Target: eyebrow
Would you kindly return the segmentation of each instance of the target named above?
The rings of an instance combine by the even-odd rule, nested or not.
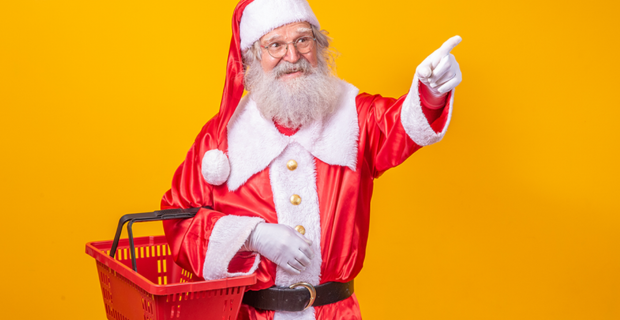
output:
[[[305,27],[301,27],[297,29],[297,33],[301,33],[312,32],[312,29],[310,28]]]
[[[277,34],[276,34],[272,36],[267,39],[265,39],[266,44],[267,43],[270,43],[279,38],[281,38],[281,35]]]

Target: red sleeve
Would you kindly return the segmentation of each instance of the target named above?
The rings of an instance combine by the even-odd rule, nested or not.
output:
[[[418,81],[418,88],[422,110],[428,121],[433,127],[434,122],[441,117],[447,104],[449,94],[445,94],[445,95],[441,97],[437,97],[431,93],[429,88],[424,84],[420,81]],[[441,124],[435,124],[442,129],[445,121]]]
[[[413,87],[412,92],[397,99],[391,98],[385,98],[379,95],[360,94],[356,99],[359,117],[360,133],[360,142],[364,147],[364,158],[372,172],[373,177],[378,177],[386,170],[400,164],[422,146],[429,145],[442,139],[450,115],[452,92],[443,97],[437,105],[427,104],[424,108],[422,100],[412,96],[408,98],[411,94],[423,95],[421,89]],[[402,117],[406,118],[407,129],[405,129]],[[415,116],[416,112],[423,118]],[[402,115],[404,110],[407,115]]]
[[[198,276],[202,279],[204,275],[202,273],[210,236],[215,224],[224,214],[219,212],[202,208],[194,218],[187,219],[163,220],[164,231],[175,261],[179,265],[186,270]]]
[[[401,123],[400,114],[406,95],[398,99],[390,98],[386,98],[379,95],[371,95],[364,93],[356,97],[360,126],[360,141],[364,146],[364,160],[372,171],[373,177],[377,178],[385,171],[400,164],[412,154],[421,147],[414,142],[406,133]]]
[[[205,125],[187,154],[186,158],[176,171],[173,178],[171,189],[166,192],[161,202],[161,209],[202,207],[206,206],[213,207],[212,192],[212,187],[203,179],[201,171],[201,162],[205,152],[216,147],[214,138],[209,129],[213,120]],[[211,233],[215,224],[225,214],[215,211],[202,208],[193,219],[163,220],[164,231],[172,252],[175,262],[185,269],[202,278],[202,270]]]

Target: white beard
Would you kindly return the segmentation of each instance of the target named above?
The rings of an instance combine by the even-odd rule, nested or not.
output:
[[[288,128],[296,128],[322,119],[334,111],[339,92],[337,83],[338,79],[331,74],[326,62],[319,58],[318,67],[312,67],[310,63],[302,57],[294,64],[283,60],[269,73],[264,72],[258,60],[254,61],[250,66],[245,76],[246,87],[250,92],[251,97],[256,103],[259,110],[264,118],[274,121]],[[280,80],[281,76],[294,71],[302,71],[301,75],[289,80]]]

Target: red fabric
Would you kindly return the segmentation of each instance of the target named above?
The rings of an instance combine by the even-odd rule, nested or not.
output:
[[[222,151],[227,149],[226,130],[228,123],[234,112],[243,94],[244,89],[243,78],[243,68],[242,57],[240,47],[240,21],[246,6],[253,2],[253,0],[240,0],[233,13],[232,28],[232,35],[227,63],[226,75],[224,88],[219,112],[215,117],[217,125],[217,130],[213,133],[217,137],[218,145]]]
[[[291,136],[298,132],[300,128],[300,127],[293,129],[286,127],[277,122],[274,121],[274,123],[279,132],[287,136]]]
[[[343,166],[329,165],[316,158],[317,189],[321,219],[321,283],[332,281],[346,282],[356,277],[362,269],[368,237],[370,206],[374,180],[386,170],[400,164],[420,147],[409,138],[401,124],[400,113],[405,96],[399,99],[385,98],[378,95],[360,94],[356,98],[359,126],[358,155],[356,171]],[[164,228],[175,259],[181,266],[201,276],[202,266],[208,245],[208,238],[216,221],[225,214],[260,217],[269,223],[278,223],[270,181],[268,168],[256,174],[234,192],[230,192],[226,185],[212,186],[206,183],[201,175],[201,161],[205,152],[218,146],[213,132],[219,128],[213,120],[208,122],[197,137],[184,162],[175,173],[171,189],[162,198],[162,208],[212,206],[215,210],[202,210],[192,219],[178,221],[164,221]],[[353,297],[331,305],[316,308],[317,319],[361,319],[357,300]],[[277,265],[262,257],[257,273],[258,282],[249,290],[258,290],[274,286]],[[273,319],[273,312],[260,312],[244,305],[239,319]],[[229,270],[248,265],[248,261],[239,260],[254,258],[237,255]],[[445,123],[447,111],[431,124]]]
[[[431,121],[429,117],[427,115],[427,119],[432,129],[437,133],[441,132],[444,128],[447,122],[450,109],[449,103],[452,99],[453,91],[450,91],[447,96],[445,105],[443,109],[437,109],[442,111],[438,118],[432,121]]]
[[[180,265],[184,266],[186,270],[190,271],[202,278],[202,271],[210,236],[214,226],[218,219],[225,215],[223,213],[205,209],[201,209],[197,215],[198,218],[191,219],[169,220],[164,220],[164,226],[167,239],[173,253],[175,261]],[[196,248],[201,248],[201,250],[196,250]]]
[[[428,87],[420,81],[418,81],[418,88],[422,110],[426,117],[429,123],[434,123],[437,119],[441,117],[444,112],[449,108],[445,108],[450,97],[451,93],[447,94],[442,97],[437,97],[433,95]],[[445,124],[445,120],[444,123],[438,126],[442,128]],[[435,132],[441,132],[439,131],[435,130]]]
[[[431,109],[440,109],[444,107],[446,103],[446,97],[449,95],[446,93],[439,97],[435,96],[431,91],[425,84],[418,80],[418,85],[419,93],[423,107]]]
[[[356,99],[360,132],[358,144],[357,166],[355,172],[346,167],[329,165],[316,158],[317,189],[321,219],[321,283],[332,281],[346,282],[356,277],[363,265],[368,235],[370,207],[374,179],[380,176],[384,171],[401,163],[420,147],[411,140],[400,123],[400,112],[405,96],[398,99],[385,98],[361,93]],[[228,142],[226,138],[228,122],[239,102],[243,92],[242,62],[240,49],[239,25],[243,10],[253,0],[241,0],[235,9],[232,25],[233,30],[227,66],[226,80],[219,113],[202,128],[184,161],[174,174],[171,189],[164,195],[161,205],[162,209],[212,206],[213,210],[202,209],[193,219],[163,221],[164,229],[176,263],[202,278],[202,269],[211,233],[219,218],[229,214],[241,216],[260,217],[270,224],[278,222],[267,168],[253,176],[235,192],[230,192],[226,185],[214,186],[207,184],[201,174],[202,157],[211,149],[228,150]],[[334,304],[315,308],[316,319],[361,319],[358,301],[354,296]],[[249,290],[258,290],[274,286],[276,265],[263,257],[256,272],[258,282]],[[449,108],[443,107],[442,112],[432,111],[433,106],[425,105],[422,110],[437,133],[445,126]],[[273,311],[261,311],[242,305],[238,319],[272,320],[274,315]],[[253,260],[254,256],[240,252],[230,263],[228,271],[245,270]],[[278,130],[284,134],[291,135],[295,132],[280,126]]]

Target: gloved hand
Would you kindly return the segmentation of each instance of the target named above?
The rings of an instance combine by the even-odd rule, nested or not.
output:
[[[244,249],[257,252],[275,263],[290,274],[299,274],[310,264],[310,260],[314,257],[314,252],[311,246],[312,242],[289,226],[279,224],[263,223],[258,223],[246,241]]]
[[[454,36],[446,41],[442,46],[430,55],[417,67],[416,72],[421,82],[426,85],[435,96],[443,96],[456,87],[462,80],[462,76],[459,65],[450,51],[463,40],[460,36]]]

